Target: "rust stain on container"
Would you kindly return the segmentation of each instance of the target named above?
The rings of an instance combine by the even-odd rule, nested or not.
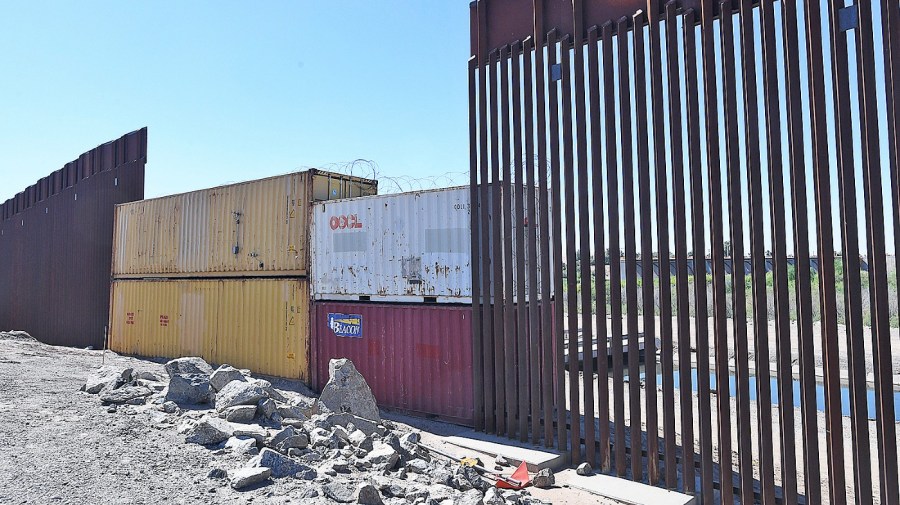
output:
[[[380,405],[417,414],[436,416],[442,419],[471,426],[474,421],[471,306],[453,305],[413,305],[335,302],[314,302],[314,387],[320,390],[328,381],[328,361],[333,358],[350,358],[366,379]]]
[[[147,158],[147,129],[143,128],[92,149],[1,205],[2,217],[0,221],[0,328],[25,330],[41,341],[56,345],[102,347],[104,340],[104,328],[108,320],[113,217],[115,205],[143,198],[145,166]]]
[[[308,254],[309,202],[327,199],[370,195],[377,192],[377,181],[314,170],[141,201],[116,208],[116,218],[113,257],[113,274],[115,278],[224,276],[244,277],[296,275],[307,275]]]
[[[180,279],[176,280],[118,280],[113,282],[110,316],[110,349],[125,354],[169,358],[199,355],[211,363],[220,364],[226,363],[258,373],[309,381],[309,314],[308,282],[304,279],[237,279],[195,280]]]

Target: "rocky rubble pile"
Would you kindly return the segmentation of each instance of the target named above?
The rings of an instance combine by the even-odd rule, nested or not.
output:
[[[9,330],[11,331],[0,331],[0,340],[9,340],[32,341],[36,341],[29,333],[22,331]]]
[[[214,370],[203,359],[192,357],[173,360],[165,365],[167,376],[130,369],[99,368],[87,379],[81,390],[96,395],[112,412],[119,408],[151,410],[165,417],[184,437],[185,442],[202,445],[233,462],[230,468],[213,468],[206,477],[237,489],[250,489],[270,483],[272,479],[298,479],[304,482],[292,496],[310,503],[485,505],[542,503],[522,491],[497,490],[474,469],[433,456],[421,443],[419,433],[397,431],[392,423],[382,420],[374,397],[362,376],[350,360],[331,360],[330,379],[319,399],[274,388],[269,381],[252,377],[249,371],[223,365]]]

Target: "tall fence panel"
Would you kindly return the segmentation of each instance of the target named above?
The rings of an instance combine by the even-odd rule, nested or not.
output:
[[[478,0],[471,4],[472,55],[469,64],[472,220],[475,424],[478,429],[554,448],[608,473],[697,495],[709,503],[900,503],[897,426],[900,421],[900,321],[897,274],[900,263],[900,108],[893,92],[900,76],[900,4],[896,0],[823,2],[787,0],[625,0]],[[539,292],[544,303],[527,305],[514,302]],[[521,203],[537,194],[537,210]]]
[[[25,204],[19,195],[3,203],[4,217],[0,222],[0,328],[25,330],[39,340],[56,345],[101,347],[104,343],[104,328],[108,322],[114,212],[116,204],[140,200],[144,194],[144,170],[147,154],[147,132],[144,128],[92,149],[78,158],[27,189],[24,193],[31,195]]]

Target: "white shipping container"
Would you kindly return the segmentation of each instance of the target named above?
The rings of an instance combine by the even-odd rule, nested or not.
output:
[[[444,189],[398,194],[335,200],[313,206],[311,252],[311,288],[313,298],[319,300],[360,300],[408,302],[471,303],[472,293],[470,191],[467,186]],[[529,232],[526,209],[511,224],[526,222],[525,238]],[[517,248],[513,240],[504,240],[504,246],[511,246],[514,259]]]

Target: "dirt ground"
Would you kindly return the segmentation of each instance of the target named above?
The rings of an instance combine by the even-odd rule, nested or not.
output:
[[[0,466],[0,503],[11,504],[253,503],[329,503],[324,498],[306,499],[302,496],[314,482],[292,478],[275,479],[267,484],[236,491],[221,481],[208,478],[207,474],[214,468],[229,470],[240,466],[234,455],[222,454],[199,445],[188,444],[161,412],[124,405],[111,413],[92,395],[78,391],[90,371],[103,364],[165,374],[162,364],[103,352],[50,346],[30,340],[0,340]],[[527,491],[532,496],[550,503],[571,504],[593,503],[610,504],[618,503],[574,489],[558,487],[545,490],[531,488]],[[444,448],[440,433],[447,425],[387,413],[399,430],[422,430],[422,441]],[[272,380],[279,389],[291,388],[292,381]]]

